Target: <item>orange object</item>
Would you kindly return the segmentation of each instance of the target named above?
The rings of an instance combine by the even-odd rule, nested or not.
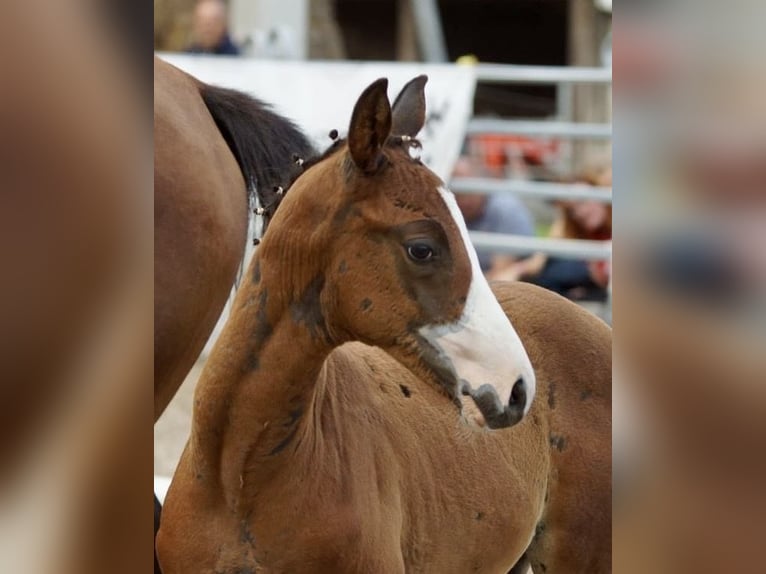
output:
[[[517,150],[527,163],[533,165],[541,165],[546,163],[559,152],[559,141],[555,139],[541,139],[515,135],[486,133],[478,135],[473,138],[477,145],[482,162],[489,170],[502,170],[507,164],[511,150]]]

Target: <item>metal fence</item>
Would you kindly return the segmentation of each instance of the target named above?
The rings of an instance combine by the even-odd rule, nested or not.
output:
[[[476,68],[477,82],[557,85],[557,116],[548,120],[513,120],[490,118],[474,118],[468,123],[467,134],[504,134],[571,139],[610,140],[612,135],[612,124],[575,123],[571,119],[572,84],[593,84],[610,85],[612,80],[611,70],[606,68],[555,67],[478,64]],[[541,199],[594,200],[607,203],[612,202],[612,188],[584,185],[509,179],[456,177],[450,181],[450,190],[463,193],[511,193],[525,197]],[[611,258],[611,242],[554,239],[481,232],[470,232],[476,249],[520,255],[527,255],[538,252],[562,258],[593,260],[605,260]]]

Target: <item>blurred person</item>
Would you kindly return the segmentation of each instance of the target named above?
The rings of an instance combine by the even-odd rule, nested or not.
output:
[[[529,236],[534,235],[534,225],[532,216],[528,209],[518,197],[508,194],[501,195],[497,194],[492,195],[468,193],[455,193],[456,200],[469,230]],[[481,268],[489,278],[514,264],[517,260],[514,256],[490,253],[485,251],[477,251]],[[476,170],[467,156],[462,156],[458,160],[453,173],[454,177],[468,177],[477,175]]]
[[[221,55],[240,55],[240,50],[231,39],[228,32],[228,14],[226,4],[221,0],[200,0],[195,7],[193,18],[193,43],[185,50],[190,53],[201,53]]]
[[[607,297],[607,289],[610,279],[610,267],[608,261],[589,261],[568,259],[553,257],[539,253],[507,267],[492,278],[506,280],[523,280],[534,283],[574,300],[604,301]],[[612,232],[612,209],[611,205],[591,200],[585,201],[561,201],[557,203],[558,213],[547,237],[563,239],[598,240],[602,241],[611,240]],[[611,185],[611,169],[606,169],[600,172],[593,171],[582,174],[576,181],[591,185],[606,186]]]

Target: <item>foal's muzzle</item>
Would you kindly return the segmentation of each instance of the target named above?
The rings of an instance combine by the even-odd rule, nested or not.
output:
[[[503,405],[493,385],[485,384],[479,386],[476,390],[472,390],[470,385],[463,385],[462,393],[471,397],[482,414],[487,426],[492,429],[507,428],[516,424],[523,418],[527,399],[527,386],[523,378],[519,377],[514,383],[508,404]]]

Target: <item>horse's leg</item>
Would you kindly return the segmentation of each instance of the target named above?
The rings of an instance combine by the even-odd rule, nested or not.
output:
[[[162,508],[155,493],[154,500],[154,534],[155,540],[160,524],[161,512]],[[154,574],[161,574],[161,570],[158,562],[156,548],[154,550]]]

